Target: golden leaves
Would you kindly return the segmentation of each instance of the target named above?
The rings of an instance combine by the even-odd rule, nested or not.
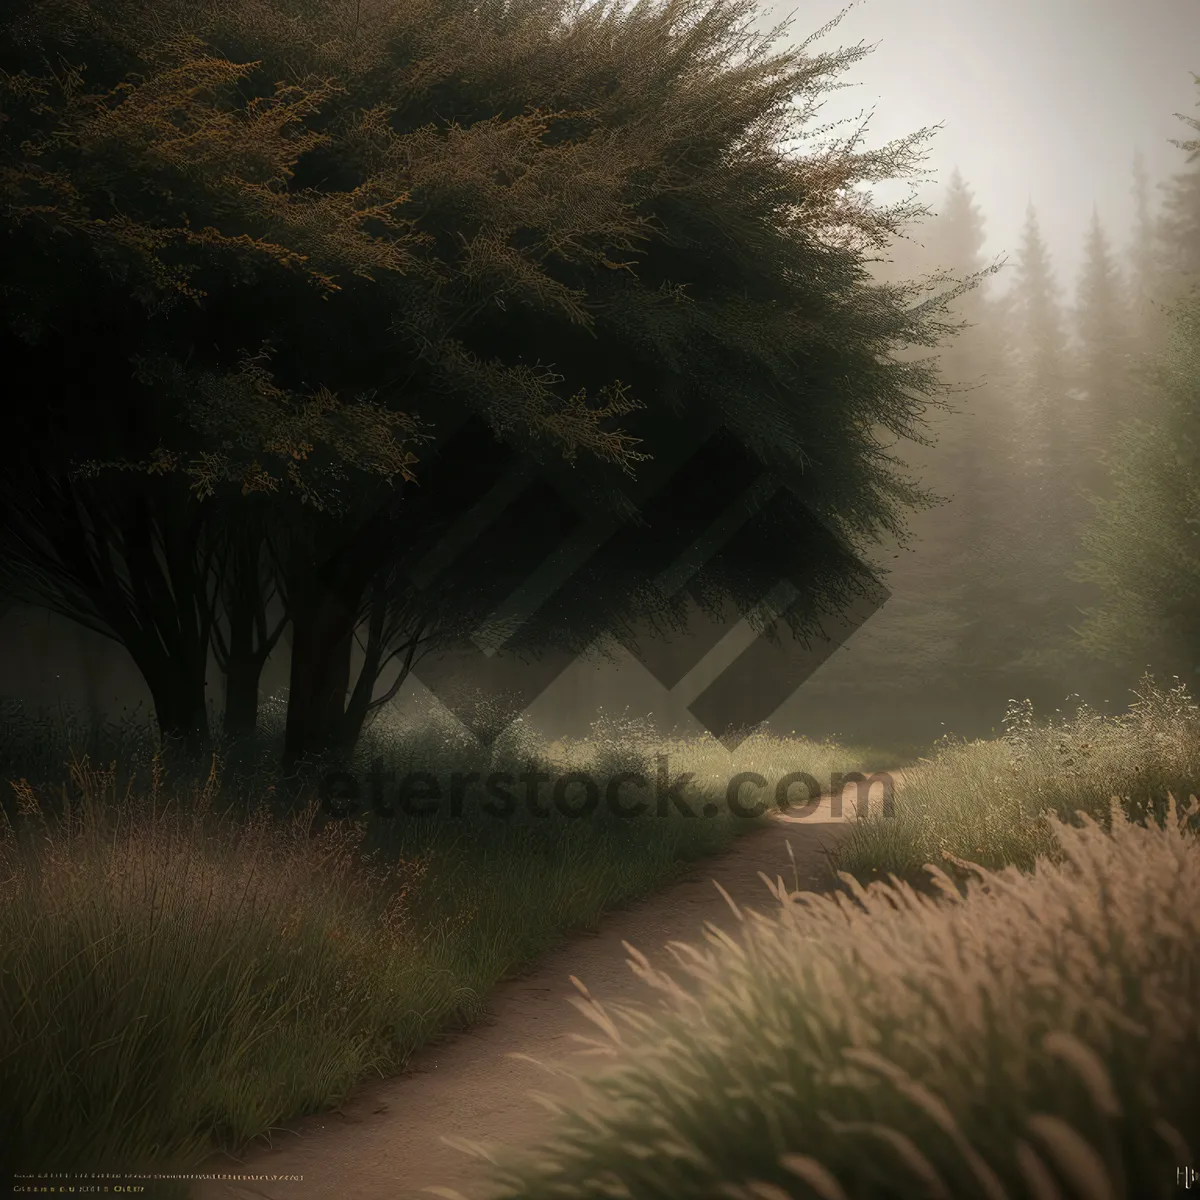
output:
[[[303,503],[325,512],[339,509],[343,485],[353,476],[374,477],[390,485],[397,476],[410,481],[417,458],[411,447],[426,439],[419,422],[406,412],[397,412],[366,397],[347,402],[323,384],[301,394],[277,385],[266,365],[272,350],[266,345],[258,353],[246,354],[232,372],[191,367],[165,355],[137,357],[135,363],[138,381],[159,391],[213,447],[186,452],[159,444],[147,459],[83,463],[78,474],[94,477],[106,469],[161,474],[178,471],[189,477],[192,493],[200,500],[211,498],[224,483],[237,487],[243,495],[277,493],[286,488]]]

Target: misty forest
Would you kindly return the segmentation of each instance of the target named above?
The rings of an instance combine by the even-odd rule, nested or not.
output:
[[[1032,199],[1011,252],[985,256],[989,214],[961,170],[928,184],[928,128],[873,149],[820,115],[844,75],[870,76],[870,47],[823,50],[839,26],[761,33],[758,0],[47,0],[0,14],[0,329],[7,443],[0,530],[0,1171],[14,1189],[113,1182],[169,1197],[525,1198],[1134,1200],[1200,1185],[1200,608],[1200,122],[1179,112],[1174,173],[1159,180],[1129,147],[1130,228],[1078,213],[1078,277],[1062,279]],[[731,629],[759,635],[757,664],[694,684]],[[872,595],[871,613],[840,640],[829,632]],[[900,182],[912,198],[884,204],[875,189]]]

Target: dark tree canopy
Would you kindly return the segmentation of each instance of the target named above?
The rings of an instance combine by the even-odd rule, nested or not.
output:
[[[163,727],[203,739],[203,663],[229,589],[215,585],[240,560],[250,595],[262,586],[259,551],[269,552],[294,630],[292,679],[313,698],[291,741],[328,747],[345,715],[351,638],[376,604],[428,618],[446,596],[415,597],[404,572],[445,525],[455,477],[486,469],[485,458],[443,459],[422,503],[428,452],[471,416],[533,462],[566,464],[574,489],[597,510],[627,515],[626,478],[670,453],[681,431],[724,426],[794,490],[804,508],[853,549],[904,528],[905,511],[926,501],[892,448],[922,435],[922,415],[942,390],[931,362],[897,359],[902,346],[934,346],[949,333],[944,296],[917,302],[921,287],[871,283],[865,264],[916,207],[876,208],[864,186],[916,173],[926,130],[874,152],[850,140],[804,147],[819,98],[865,49],[815,55],[806,44],[777,54],[748,30],[753,0],[682,0],[640,5],[545,3],[61,0],[9,17],[0,31],[4,355],[17,405],[4,420],[28,451],[6,481],[8,587],[119,638],[148,677]],[[812,560],[812,592],[837,596],[858,570],[851,554]],[[601,598],[598,619],[668,605],[671,597],[624,586]],[[777,567],[767,560],[712,581],[714,593],[764,593]],[[596,624],[582,615],[555,628],[586,642]]]

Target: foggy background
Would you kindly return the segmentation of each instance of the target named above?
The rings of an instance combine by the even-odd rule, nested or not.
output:
[[[840,24],[812,47],[827,50],[863,42],[876,48],[842,78],[850,86],[830,97],[822,115],[832,121],[875,109],[864,142],[873,148],[927,126],[944,125],[931,140],[927,166],[935,176],[920,196],[934,204],[955,166],[971,186],[986,218],[984,254],[989,259],[1015,251],[1029,201],[1034,203],[1063,286],[1073,286],[1081,262],[1082,230],[1095,205],[1107,229],[1121,235],[1130,228],[1134,215],[1130,171],[1135,151],[1141,149],[1153,185],[1182,168],[1183,154],[1168,139],[1185,139],[1189,130],[1171,114],[1195,115],[1196,98],[1191,72],[1200,70],[1200,2],[1194,0],[862,0],[855,4],[769,4],[756,27],[765,31],[795,14],[787,40],[798,43],[849,7]],[[909,189],[887,185],[875,191],[883,203],[904,198]]]

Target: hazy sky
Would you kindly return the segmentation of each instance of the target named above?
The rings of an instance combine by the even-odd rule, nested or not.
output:
[[[877,48],[841,77],[850,87],[831,96],[821,116],[832,119],[876,108],[865,142],[872,147],[942,121],[945,126],[932,138],[927,166],[936,173],[935,199],[955,165],[960,168],[987,217],[987,255],[1016,252],[1027,203],[1032,199],[1054,256],[1060,284],[1073,293],[1083,236],[1094,202],[1107,229],[1123,243],[1132,217],[1131,168],[1135,148],[1143,150],[1152,183],[1183,168],[1187,155],[1166,139],[1198,136],[1173,113],[1200,118],[1191,72],[1200,73],[1200,0],[858,0],[835,30],[814,45],[823,50],[864,42]],[[764,29],[795,15],[787,40],[800,43],[848,5],[838,0],[785,0],[767,5]],[[907,192],[878,192],[883,200],[902,198]]]

